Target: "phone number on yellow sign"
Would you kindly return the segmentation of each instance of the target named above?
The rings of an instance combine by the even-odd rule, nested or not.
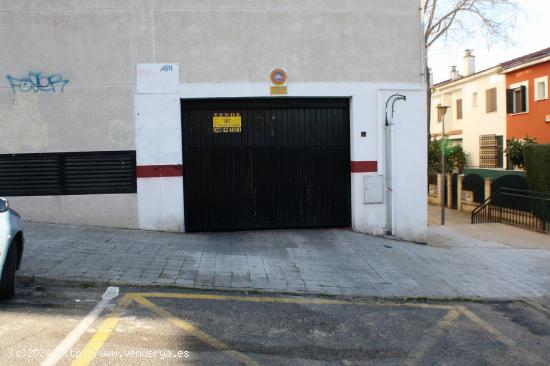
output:
[[[213,130],[214,133],[241,133],[242,131],[241,127],[214,127]]]

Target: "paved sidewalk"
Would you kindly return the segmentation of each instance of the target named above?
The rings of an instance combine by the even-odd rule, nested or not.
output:
[[[180,234],[28,223],[26,230],[27,242],[21,276],[45,279],[110,282],[122,285],[174,285],[197,288],[244,290],[257,290],[383,297],[425,297],[438,298],[461,297],[502,298],[535,297],[550,295],[550,250],[476,247],[456,247],[440,248],[383,239],[345,230],[300,230],[191,234]]]
[[[429,205],[429,244],[433,246],[444,247],[477,247],[498,248],[539,249],[550,250],[550,234],[544,234],[514,226],[501,224],[471,224],[471,214],[459,211],[446,209],[446,225],[440,226],[440,208],[435,206]]]

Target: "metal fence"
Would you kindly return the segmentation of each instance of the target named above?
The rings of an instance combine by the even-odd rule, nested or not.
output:
[[[486,200],[472,212],[472,224],[487,223],[501,223],[519,226],[528,229],[546,233],[550,233],[550,193],[535,192],[524,190],[505,188],[499,188],[491,197]]]

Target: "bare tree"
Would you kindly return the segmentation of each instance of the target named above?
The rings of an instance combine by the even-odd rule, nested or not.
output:
[[[517,0],[423,0],[422,7],[424,16],[425,32],[425,43],[427,50],[436,42],[442,38],[447,39],[459,40],[464,37],[481,32],[486,36],[488,43],[502,40],[507,41],[509,38],[509,27],[513,22],[513,18],[517,9]]]
[[[513,17],[518,6],[517,0],[422,0],[422,9],[424,16],[424,39],[427,55],[433,44],[441,40],[459,41],[474,35],[484,34],[489,45],[499,41],[509,41],[509,26],[514,23]],[[426,74],[428,118],[428,139],[430,138],[431,92],[428,62],[426,62]]]

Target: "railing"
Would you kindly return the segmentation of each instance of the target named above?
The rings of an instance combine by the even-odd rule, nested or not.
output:
[[[472,212],[472,224],[489,223],[501,223],[519,226],[528,229],[546,233],[550,233],[550,193],[534,192],[530,191],[506,188],[499,188],[491,197],[486,200]]]

